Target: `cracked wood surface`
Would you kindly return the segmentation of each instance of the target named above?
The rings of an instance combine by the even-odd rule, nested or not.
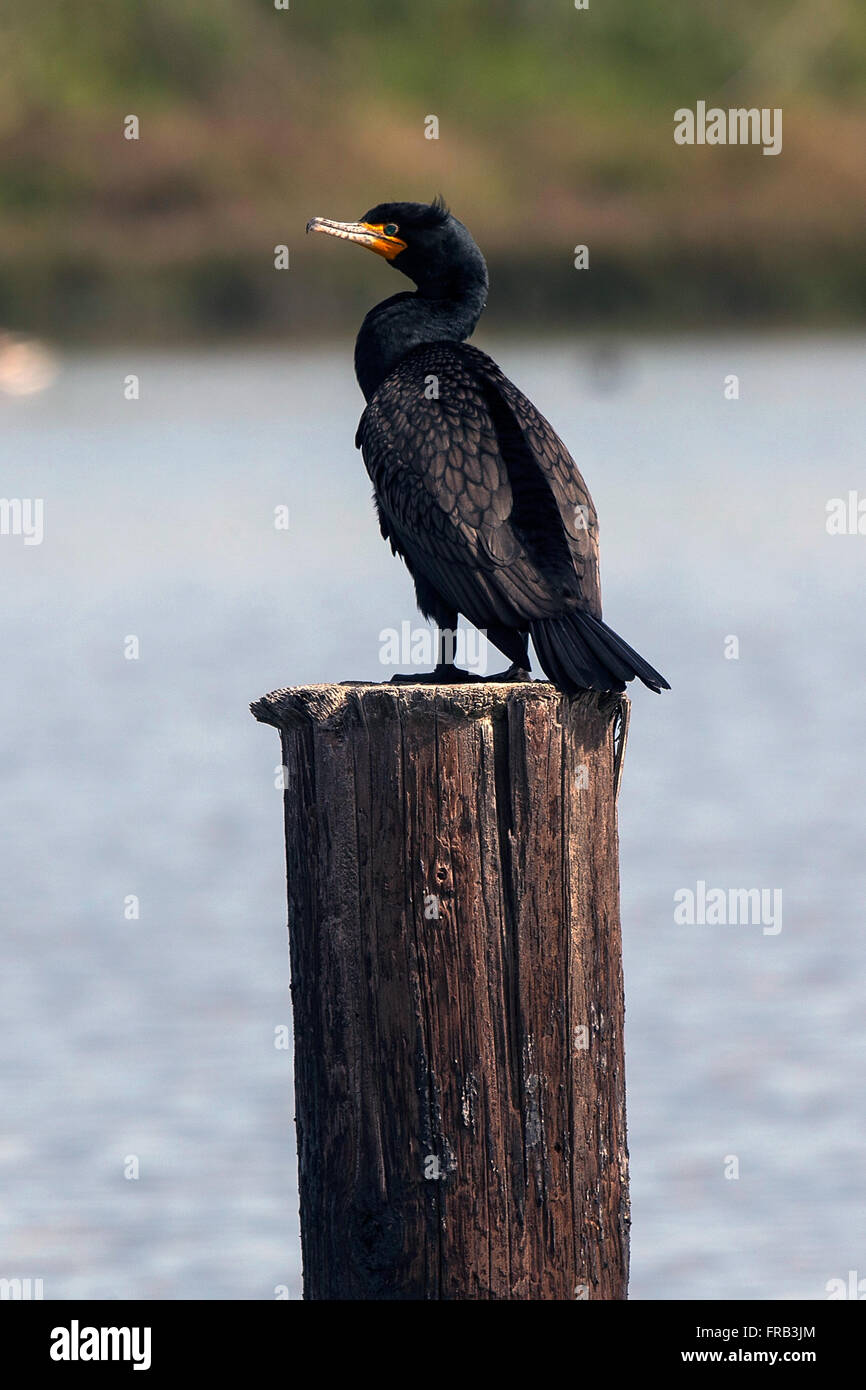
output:
[[[274,692],[252,706],[255,717],[280,729],[286,775],[285,816],[304,1288],[307,1299],[621,1299],[627,1295],[628,1196],[614,739],[629,707],[623,697],[586,693],[569,699],[545,682],[524,684],[451,686],[327,685]]]

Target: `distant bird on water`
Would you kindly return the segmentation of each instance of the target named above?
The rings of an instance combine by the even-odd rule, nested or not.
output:
[[[388,297],[366,315],[355,344],[355,372],[367,403],[355,438],[373,485],[381,531],[413,575],[419,610],[439,627],[437,668],[431,673],[394,677],[403,682],[445,684],[477,679],[453,664],[459,613],[477,628],[513,663],[507,671],[488,680],[528,679],[530,634],[545,674],[567,694],[586,689],[621,692],[636,675],[652,690],[669,689],[667,681],[601,620],[597,517],[589,492],[574,461],[552,427],[484,352],[466,345],[485,306],[489,287],[485,259],[466,227],[438,199],[431,204],[400,202],[379,204],[353,224],[314,217],[306,229],[366,246],[406,275],[418,288]]]

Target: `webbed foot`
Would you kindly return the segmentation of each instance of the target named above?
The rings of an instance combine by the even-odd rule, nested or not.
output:
[[[395,674],[389,683],[404,685],[421,684],[425,685],[448,684],[461,684],[479,682],[482,678],[452,664],[441,664],[431,672],[407,673]]]
[[[533,680],[530,671],[517,663],[513,663],[506,671],[481,678],[485,683],[519,683],[528,682]]]

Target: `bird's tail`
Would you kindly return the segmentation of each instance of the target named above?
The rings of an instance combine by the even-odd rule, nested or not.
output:
[[[604,622],[585,611],[572,611],[566,614],[534,621],[530,624],[531,635],[544,672],[556,685],[567,693],[585,689],[623,692],[625,683],[637,677],[649,688],[657,693],[670,687],[667,681]]]

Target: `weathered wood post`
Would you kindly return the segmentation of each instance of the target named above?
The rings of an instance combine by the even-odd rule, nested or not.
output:
[[[627,1289],[628,1213],[616,783],[629,702],[618,696],[563,696],[550,684],[456,686],[326,685],[273,692],[252,706],[256,718],[280,729],[286,780],[285,814],[304,1286],[306,1299],[623,1299]]]

